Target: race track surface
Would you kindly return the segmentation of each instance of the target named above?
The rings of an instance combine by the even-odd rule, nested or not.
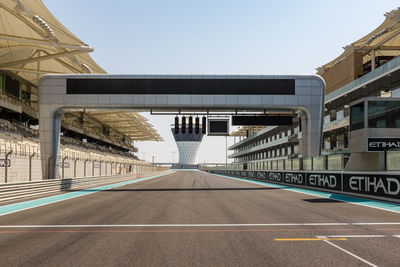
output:
[[[197,171],[178,171],[171,174],[38,207],[0,216],[0,266],[400,266],[400,214],[324,198],[316,197],[236,180]]]

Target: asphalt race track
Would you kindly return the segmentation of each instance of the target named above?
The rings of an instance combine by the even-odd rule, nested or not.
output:
[[[38,207],[0,216],[0,266],[400,266],[400,213],[382,210],[278,189],[222,177],[197,171],[178,171],[167,175]]]

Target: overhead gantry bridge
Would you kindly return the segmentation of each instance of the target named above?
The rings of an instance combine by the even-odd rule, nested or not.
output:
[[[321,138],[323,114],[323,104],[325,85],[323,80],[319,76],[313,75],[281,76],[263,75],[259,76],[169,75],[46,75],[39,82],[41,159],[44,178],[49,179],[56,177],[58,170],[57,164],[58,160],[59,138],[62,114],[68,111],[111,109],[158,110],[162,111],[183,110],[215,112],[222,111],[226,112],[257,111],[261,112],[270,111],[291,111],[300,117],[303,135],[302,150],[304,156],[318,156],[321,151]]]

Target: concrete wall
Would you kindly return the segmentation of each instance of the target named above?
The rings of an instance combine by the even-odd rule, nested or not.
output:
[[[64,163],[60,163],[60,174],[61,178],[74,178],[106,176],[131,173],[132,174],[154,171],[158,168],[150,165],[140,165],[129,162],[125,159],[121,157],[121,161],[110,162],[106,161],[100,162],[97,160],[83,159],[85,160],[75,159],[68,159],[64,160]],[[11,154],[8,158],[10,161],[10,167],[6,167],[4,166],[0,167],[0,183],[6,183],[33,181],[42,180],[42,171],[40,158],[36,155],[30,158],[29,154],[23,155],[18,154],[16,155]],[[85,164],[86,166],[86,176],[85,173]],[[0,157],[4,159],[4,156]]]
[[[89,177],[106,176],[131,173],[133,174],[147,172],[155,170],[155,167],[144,162],[140,162],[135,160],[115,155],[103,153],[96,153],[92,151],[84,151],[66,147],[61,151],[60,160],[57,164],[60,170],[58,178],[76,178]],[[19,143],[16,141],[8,141],[0,140],[0,161],[4,161],[0,165],[0,183],[6,183],[35,181],[42,180],[42,172],[39,147],[31,144]],[[10,162],[10,166],[5,167],[4,162],[6,157]]]

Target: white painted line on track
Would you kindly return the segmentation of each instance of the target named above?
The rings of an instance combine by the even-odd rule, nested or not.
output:
[[[379,238],[388,237],[392,237],[392,235],[330,235],[326,237],[331,238]]]
[[[80,224],[74,225],[0,225],[0,228],[86,228],[117,227],[250,227],[283,226],[341,226],[364,225],[400,225],[400,222],[389,222],[387,223],[280,223],[258,224],[107,224],[85,225],[87,224],[79,225]]]
[[[380,222],[374,222],[370,223],[352,223],[352,225],[388,225],[392,224],[397,225],[395,224],[400,224],[400,223],[395,222],[391,223],[385,222],[378,223]]]
[[[334,247],[338,249],[355,258],[365,263],[370,266],[376,267],[378,266],[362,258],[339,246],[327,240],[323,240],[323,242],[325,242]],[[325,236],[316,236],[319,238],[328,238]]]

